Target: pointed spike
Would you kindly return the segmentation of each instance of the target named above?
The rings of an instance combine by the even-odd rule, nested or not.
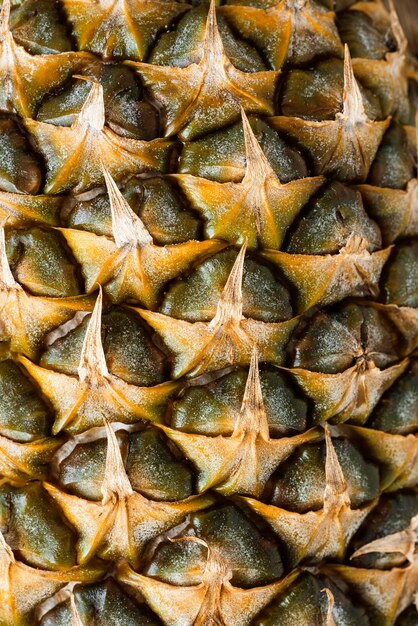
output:
[[[8,290],[15,289],[21,289],[21,287],[15,280],[10,268],[6,252],[4,221],[0,227],[0,289],[4,289]]]
[[[411,564],[414,559],[415,547],[418,540],[417,532],[418,524],[418,514],[411,519],[408,529],[391,534],[373,541],[363,546],[353,553],[350,560],[366,554],[375,553],[401,553]]]
[[[204,41],[203,50],[202,61],[207,61],[211,66],[214,61],[218,61],[224,56],[224,49],[222,40],[219,31],[217,23],[215,0],[211,0],[207,17]]]
[[[195,536],[184,536],[186,537],[169,538],[169,541],[173,543],[177,543],[189,541],[204,546],[207,550],[207,555],[204,575],[203,579],[209,582],[213,582],[214,580],[220,583],[224,580],[225,576],[228,572],[228,570],[225,559],[222,558],[218,551],[214,549],[204,540]]]
[[[15,562],[15,558],[12,550],[5,540],[2,532],[0,530],[0,587],[3,600],[6,601],[6,612],[2,614],[7,621],[2,623],[13,623],[7,620],[7,612],[11,618],[11,614],[7,611],[8,606],[10,611],[10,602],[7,602],[8,598],[7,597],[11,598],[12,582],[11,576],[12,576],[11,568]]]
[[[193,543],[196,543],[203,546],[209,550],[209,546],[207,542],[199,537],[198,537],[191,535],[186,535],[188,536],[180,537],[176,537],[172,538],[168,537],[168,540],[172,543],[179,543],[189,541]]]
[[[109,372],[107,368],[101,337],[102,296],[102,290],[100,286],[96,302],[88,324],[86,334],[83,343],[78,372],[79,379],[82,382],[89,378],[93,378],[97,376],[107,376]]]
[[[417,155],[416,153],[417,165],[418,163],[418,110],[417,110],[415,118],[415,131],[416,141],[416,145]]]
[[[331,512],[344,506],[350,506],[350,500],[346,481],[343,474],[330,434],[328,425],[325,423],[324,432],[325,430],[326,453],[325,473],[326,477],[326,485],[324,495],[324,511]]]
[[[73,77],[92,83],[91,89],[74,124],[75,126],[82,127],[88,126],[100,132],[104,127],[105,123],[105,113],[103,89],[102,85],[95,79],[90,77],[79,75],[74,75]]]
[[[257,411],[264,409],[259,373],[259,363],[258,359],[257,348],[254,346],[252,353],[248,375],[243,399],[242,408],[247,405]]]
[[[246,430],[251,429],[262,435],[265,439],[269,439],[269,430],[260,381],[258,356],[256,346],[253,349],[241,410],[240,420],[239,418],[234,431]]]
[[[74,596],[73,592],[70,592],[70,597],[71,619],[71,626],[84,626],[83,622],[81,618],[76,605]]]
[[[3,0],[2,7],[0,13],[0,40],[4,40],[10,33],[10,18],[11,4],[10,0]]]
[[[104,10],[106,10],[110,9],[116,4],[115,1],[116,0],[96,0],[96,4],[100,5],[100,8]]]
[[[183,537],[176,537],[172,538],[168,537],[168,540],[172,543],[178,543],[187,542],[189,541],[203,546],[207,551],[207,555],[205,568],[207,567],[207,563],[209,559],[210,549],[209,544],[203,539],[199,537],[191,535],[187,535]]]
[[[3,573],[7,570],[10,564],[15,562],[15,558],[12,550],[6,541],[2,532],[0,530],[0,572]],[[0,574],[0,581],[2,577]]]
[[[398,16],[396,8],[393,0],[389,0],[390,17],[391,25],[391,29],[397,43],[398,51],[400,55],[405,55],[408,49],[408,41]]]
[[[248,119],[243,108],[241,106],[241,113],[246,155],[246,169],[244,178],[252,178],[264,179],[272,175],[277,178],[259,143],[256,138]]]
[[[343,117],[345,120],[353,123],[367,119],[364,107],[362,96],[357,82],[354,75],[349,49],[347,44],[345,44],[344,67],[344,81],[343,104]]]
[[[209,326],[212,328],[219,324],[223,324],[229,322],[239,322],[242,318],[242,287],[243,269],[247,244],[245,242],[242,246],[240,251],[237,256],[219,300],[216,314]]]
[[[287,9],[296,12],[304,8],[308,1],[309,0],[286,0],[285,4]]]
[[[369,244],[367,240],[363,238],[358,234],[353,231],[348,238],[345,246],[340,249],[339,253],[348,255],[359,254],[366,252]]]
[[[233,574],[229,570],[227,562],[218,551],[207,544],[207,557],[204,575],[203,578],[211,586],[216,585],[220,587],[225,579],[230,577]]]
[[[126,245],[129,245],[142,247],[152,243],[152,238],[142,221],[132,210],[120,191],[115,181],[105,167],[102,167],[110,202],[112,218],[112,224],[113,234],[116,245],[120,248]]]
[[[330,589],[328,588],[324,588],[320,591],[326,593],[328,600],[328,605],[327,612],[326,621],[324,626],[335,626],[335,622],[333,616],[333,611],[335,600],[334,601],[334,596]]]
[[[104,477],[101,489],[103,495],[102,504],[105,504],[116,496],[120,500],[132,494],[133,490],[126,472],[116,435],[108,422],[104,420],[107,438],[107,450]]]

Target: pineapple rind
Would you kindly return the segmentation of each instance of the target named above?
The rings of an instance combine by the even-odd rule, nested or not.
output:
[[[417,528],[418,498],[418,202],[414,84],[418,74],[394,7],[379,0],[234,0],[188,3],[168,0],[3,0],[0,18],[0,478],[0,626],[168,625],[277,626],[290,624],[336,626],[408,626],[417,622],[418,584]]]

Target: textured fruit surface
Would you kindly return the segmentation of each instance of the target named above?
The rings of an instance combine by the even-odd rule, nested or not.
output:
[[[417,139],[418,70],[392,2],[376,0],[2,0],[0,18],[0,626],[416,626],[418,622],[418,206]]]

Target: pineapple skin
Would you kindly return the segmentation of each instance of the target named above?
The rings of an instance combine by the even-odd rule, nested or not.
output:
[[[0,626],[314,626],[412,626],[418,623],[418,202],[416,112],[418,70],[394,7],[379,0],[238,0],[185,2],[168,0],[2,0],[0,24]]]

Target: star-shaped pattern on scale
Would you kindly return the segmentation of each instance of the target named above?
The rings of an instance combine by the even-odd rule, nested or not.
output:
[[[10,351],[22,354],[32,359],[36,358],[47,334],[53,329],[72,318],[79,311],[88,311],[92,309],[92,301],[90,297],[82,296],[77,296],[69,298],[57,298],[34,296],[24,290],[14,277],[10,269],[6,253],[4,226],[0,226],[0,341],[8,342]]]
[[[116,57],[129,58],[140,61],[144,59],[159,32],[166,29],[174,19],[186,11],[190,5],[175,2],[152,0],[62,0],[65,11],[73,27],[73,32],[80,50],[87,50],[100,55],[106,59],[112,60]]]
[[[244,494],[259,497],[263,490],[268,479],[279,464],[292,453],[296,447],[317,437],[315,429],[297,436],[271,439],[260,384],[257,353],[254,348],[252,356],[241,410],[237,418],[233,433],[229,436],[208,436],[186,433],[162,426],[164,431],[194,464],[199,472],[197,485],[200,492],[213,488],[225,495]]]
[[[126,423],[132,423],[142,419],[154,421],[161,419],[167,402],[178,386],[176,383],[169,382],[150,387],[139,387],[128,383],[108,371],[101,338],[102,294],[100,289],[85,335],[77,376],[72,376],[41,367],[23,357],[19,357],[21,362],[53,406],[56,416],[52,431],[54,435],[63,430],[73,433],[81,432],[95,426],[101,426],[104,419],[112,421],[117,420]]]
[[[369,213],[372,218],[377,221],[382,233],[382,237],[385,244],[390,244],[400,237],[414,237],[418,235],[418,176],[409,181],[405,189],[398,189],[379,187],[367,184],[358,185],[357,188],[361,193],[365,201]],[[418,111],[415,118],[416,132],[415,130],[417,147],[418,148]],[[417,162],[418,160],[418,150],[417,151]]]
[[[192,323],[143,309],[135,309],[161,336],[164,342],[174,355],[173,375],[176,379],[186,374],[192,376],[231,365],[249,366],[254,346],[256,347],[261,360],[281,364],[284,358],[284,350],[299,319],[294,318],[285,322],[269,323],[242,317],[242,278],[246,244],[244,244],[238,254],[218,303],[215,316],[209,323],[201,322]]]
[[[31,55],[21,46],[16,43],[10,30],[10,0],[3,0],[0,17],[0,109],[10,112],[15,112],[24,117],[32,117],[46,92],[52,90],[65,82],[87,59],[85,53],[68,52],[56,54],[40,55]]]
[[[240,183],[230,182],[222,183],[186,174],[173,175],[192,205],[206,221],[205,231],[208,237],[220,238],[241,246],[246,239],[249,248],[255,248],[259,245],[265,248],[277,249],[281,246],[287,230],[301,209],[324,181],[323,177],[306,178],[282,184],[264,154],[255,136],[244,111],[241,110],[246,156],[246,166],[243,179]]]
[[[397,50],[386,54],[384,59],[366,59],[356,58],[352,60],[355,74],[363,86],[378,94],[382,105],[384,115],[392,115],[407,124],[410,112],[409,79],[414,77],[408,46],[408,42],[397,14],[393,1],[389,0],[391,29],[397,45]]]
[[[340,301],[349,296],[377,296],[379,292],[379,281],[382,270],[391,253],[392,247],[377,251],[372,253],[368,251],[369,243],[358,235],[353,232],[348,239],[346,245],[336,255],[315,255],[293,254],[276,251],[268,251],[262,254],[279,267],[286,277],[296,287],[298,312],[302,313],[314,305],[326,305]]]
[[[349,420],[354,423],[363,424],[367,419],[383,394],[405,370],[408,364],[407,359],[384,369],[377,367],[374,362],[363,355],[357,355],[356,363],[351,367],[340,373],[333,374],[316,372],[300,368],[292,368],[288,370],[301,388],[314,403],[313,415],[315,424],[333,418],[333,423],[340,423]]]
[[[267,115],[273,115],[273,97],[279,72],[268,71],[249,73],[243,72],[234,67],[225,54],[221,37],[217,25],[214,0],[211,0],[208,15],[200,63],[193,63],[185,67],[162,66],[128,61],[138,72],[156,100],[162,103],[165,109],[166,127],[166,136],[178,134],[181,140],[189,141],[201,134],[212,131],[235,121],[239,115],[241,106],[246,112]]]
[[[335,22],[335,14],[312,0],[282,0],[264,8],[260,8],[249,6],[224,6],[221,10],[222,14],[244,38],[254,43],[264,54],[274,69],[279,69],[286,63],[292,66],[307,63],[317,56],[342,56],[343,49]]]
[[[105,573],[105,568],[100,562],[92,561],[86,566],[77,566],[66,570],[52,571],[34,568],[16,560],[12,550],[7,544],[2,534],[0,532],[0,623],[15,626],[26,626],[33,623],[34,611],[39,604],[70,582],[91,583],[101,578]]]
[[[101,489],[103,497],[100,502],[91,501],[62,491],[52,484],[45,483],[45,488],[62,509],[64,514],[77,531],[79,536],[77,550],[79,563],[85,563],[95,554],[106,560],[126,559],[130,563],[137,564],[139,556],[146,542],[183,521],[190,512],[194,512],[213,504],[214,500],[213,496],[193,496],[178,502],[162,502],[150,500],[133,490],[126,472],[116,436],[106,420],[105,425],[108,443],[105,470]]]
[[[342,433],[366,448],[371,459],[379,464],[381,476],[381,490],[394,492],[401,489],[414,489],[418,482],[418,436],[414,434],[403,435],[388,433],[368,427],[355,426],[350,424],[345,424],[339,427]]]
[[[322,510],[299,513],[285,510],[275,506],[266,504],[251,498],[244,498],[245,502],[270,525],[286,544],[288,548],[293,568],[303,560],[312,563],[332,558],[343,559],[348,544],[352,537],[375,504],[371,502],[358,509],[351,509],[347,485],[331,439],[327,424],[325,427],[326,457],[325,467],[326,483]]]
[[[125,564],[120,565],[118,571],[118,579],[142,594],[151,608],[155,611],[167,626],[205,626],[211,624],[234,624],[234,626],[248,626],[253,618],[271,601],[274,596],[287,588],[298,575],[295,571],[279,581],[249,589],[242,589],[231,584],[232,574],[225,559],[214,549],[201,539],[194,537],[183,537],[182,541],[194,541],[207,546],[207,558],[200,584],[185,586],[177,586],[137,573]]]
[[[308,150],[312,158],[315,174],[328,174],[344,182],[361,182],[366,178],[372,162],[390,122],[389,118],[382,121],[374,121],[368,118],[364,106],[361,93],[355,78],[348,46],[345,46],[344,72],[343,112],[337,113],[335,120],[317,121],[311,121],[295,117],[277,116],[269,119],[270,124],[276,129],[288,135],[298,142],[304,149]]]
[[[154,245],[152,238],[142,221],[132,210],[107,170],[103,170],[109,197],[112,217],[113,240],[108,237],[73,229],[60,229],[82,269],[85,280],[87,294],[93,291],[98,284],[103,286],[105,292],[112,302],[135,301],[150,309],[155,309],[162,289],[167,282],[180,274],[198,259],[221,250],[226,244],[222,242],[212,241],[189,241],[185,243],[163,246]]]
[[[46,194],[55,194],[71,189],[76,193],[103,183],[103,165],[107,168],[110,174],[117,179],[128,174],[137,174],[150,171],[156,172],[165,171],[173,145],[173,143],[163,139],[156,139],[149,141],[137,140],[119,136],[105,125],[105,111],[102,85],[92,79],[81,76],[75,76],[92,82],[92,86],[79,114],[70,127],[63,127],[27,119],[25,123],[28,130],[33,136],[46,161],[47,169],[47,178],[45,188]]]
[[[397,621],[397,617],[409,606],[414,603],[418,611],[418,556],[416,550],[410,562],[406,557],[407,564],[387,570],[359,568],[343,565],[322,566],[321,570],[345,586],[352,592],[362,598],[369,615],[373,616],[375,623],[388,624],[393,624]],[[405,538],[400,532],[382,539],[379,552],[391,552],[394,548],[402,554],[405,547]],[[373,547],[370,543],[370,551],[373,551]]]

